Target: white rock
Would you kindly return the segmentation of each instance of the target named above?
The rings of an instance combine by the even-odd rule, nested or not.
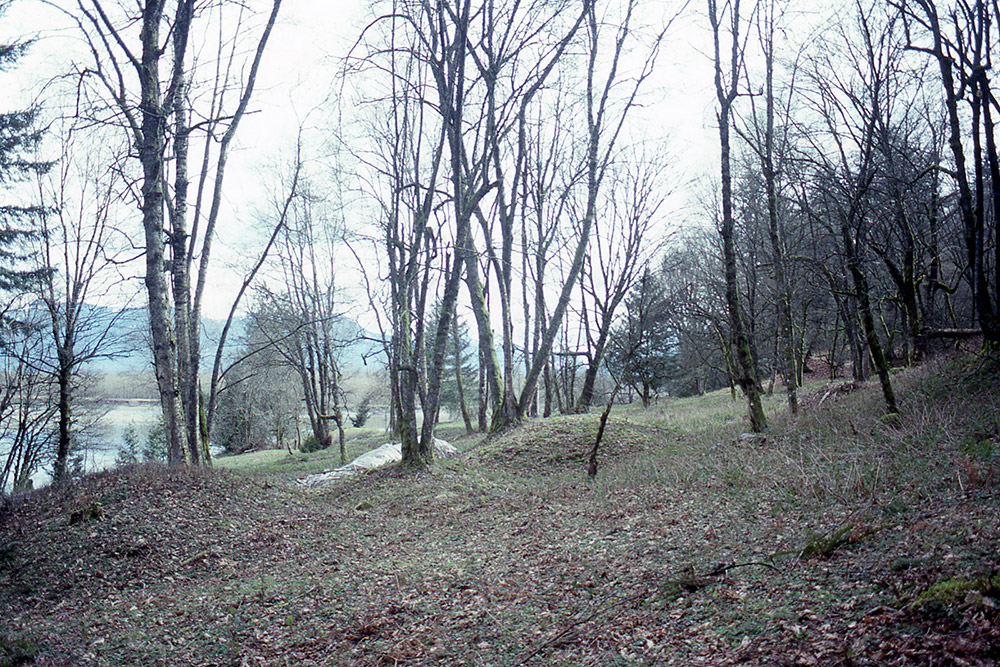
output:
[[[318,488],[355,474],[363,470],[370,470],[380,468],[401,461],[401,443],[388,443],[363,454],[345,465],[330,471],[311,475],[296,480],[298,484],[307,488]],[[435,457],[446,458],[456,453],[457,449],[448,442],[435,438],[432,443]]]

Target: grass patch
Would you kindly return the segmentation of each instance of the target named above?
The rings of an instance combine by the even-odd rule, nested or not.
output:
[[[963,602],[972,593],[988,597],[993,599],[992,607],[1000,600],[1000,575],[984,576],[970,579],[961,577],[944,579],[933,584],[919,595],[913,604],[916,609],[928,605],[953,605]]]

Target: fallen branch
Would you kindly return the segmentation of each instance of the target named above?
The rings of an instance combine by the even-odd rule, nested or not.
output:
[[[211,548],[200,552],[182,561],[178,565],[178,569],[182,569],[201,561],[211,558],[219,557],[217,551],[213,548]]]
[[[944,338],[958,339],[961,338],[968,338],[982,335],[981,329],[932,329],[924,332],[920,337],[929,339]]]
[[[649,590],[644,590],[636,594],[620,599],[609,600],[599,609],[585,617],[566,626],[555,635],[542,642],[514,663],[513,667],[519,667],[546,648],[554,645],[576,628],[593,620],[613,606],[617,606],[618,611],[608,618],[613,619],[623,612],[625,603],[632,602],[649,594]]]

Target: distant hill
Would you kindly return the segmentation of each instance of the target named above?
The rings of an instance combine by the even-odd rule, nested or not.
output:
[[[94,309],[104,312],[96,316],[102,318],[118,317],[115,328],[117,341],[121,348],[121,353],[109,358],[96,359],[87,366],[89,371],[104,374],[132,372],[152,369],[152,359],[150,347],[148,313],[146,307],[136,307],[117,311],[101,308]],[[201,341],[203,370],[210,370],[218,341],[221,337],[224,321],[207,318],[203,318]],[[244,328],[244,320],[236,319],[227,339],[227,348],[235,352],[243,336]]]
[[[145,307],[130,308],[118,311],[95,307],[94,319],[107,321],[116,316],[115,331],[116,343],[121,351],[112,358],[97,359],[88,364],[88,371],[100,374],[122,373],[149,370],[152,366],[148,329],[148,313]],[[340,353],[340,362],[343,370],[359,370],[368,366],[377,367],[384,362],[385,356],[377,342],[373,341],[377,336],[366,330],[350,318],[344,317],[338,322],[336,334],[338,338],[349,342]],[[203,318],[200,344],[202,352],[202,371],[207,373],[211,370],[215,354],[225,323],[222,319]],[[245,318],[235,318],[227,337],[226,350],[227,356],[233,356],[238,352],[244,337],[246,326]]]

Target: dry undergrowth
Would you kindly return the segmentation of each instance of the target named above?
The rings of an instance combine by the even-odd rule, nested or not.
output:
[[[587,483],[585,456],[598,423],[596,414],[532,421],[502,437],[459,443],[468,453],[422,474],[389,468],[314,493],[288,485],[289,474],[135,468],[92,476],[64,490],[46,490],[7,505],[0,519],[0,663],[48,665],[865,665],[990,665],[1000,660],[996,587],[1000,548],[1000,481],[995,473],[1000,430],[996,373],[966,360],[897,375],[905,418],[901,428],[881,423],[874,386],[830,398],[795,419],[774,415],[770,434],[745,437],[739,409],[723,395],[614,410],[601,452],[601,471],[595,483]]]

